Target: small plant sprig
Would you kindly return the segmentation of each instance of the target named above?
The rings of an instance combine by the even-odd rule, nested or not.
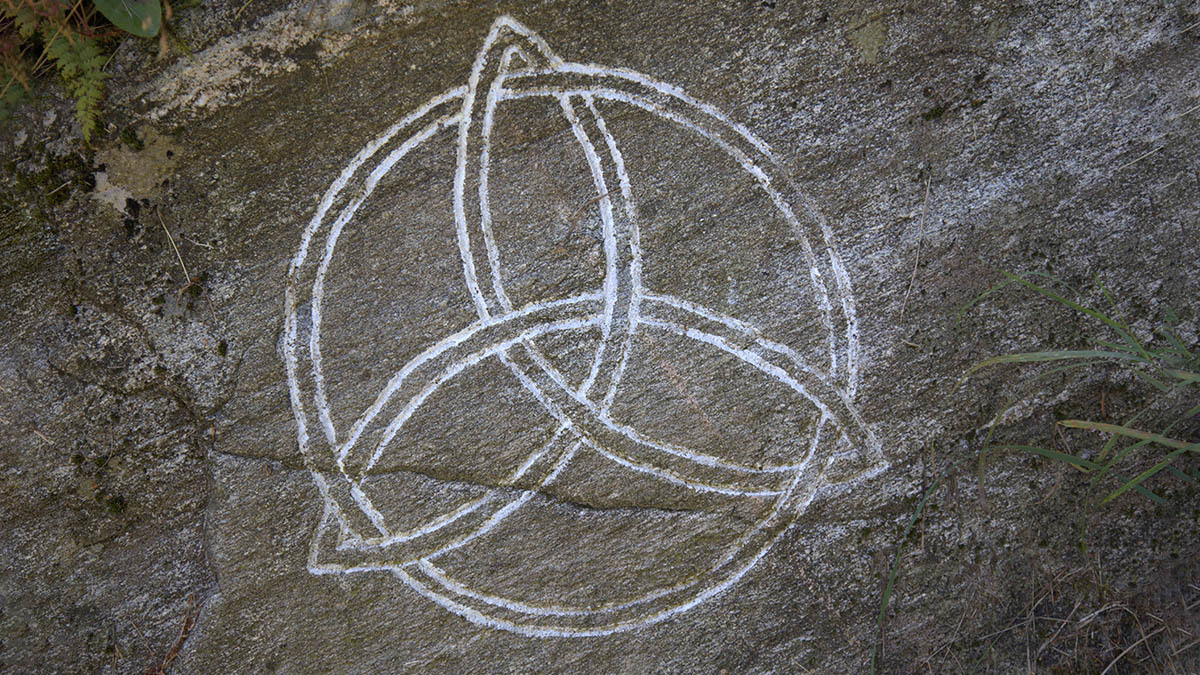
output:
[[[73,5],[57,0],[0,0],[0,118],[29,91],[31,79],[46,65],[53,65],[70,95],[75,101],[76,114],[85,141],[89,140],[96,127],[104,85],[106,60],[102,43],[126,32],[142,37],[152,37],[161,33],[163,16],[161,0],[89,0],[76,0]],[[111,26],[95,16],[98,12]],[[36,60],[31,56],[40,47]]]
[[[1005,288],[1016,284],[1094,320],[1117,336],[1115,341],[1095,340],[1095,349],[1024,352],[993,357],[973,365],[958,382],[959,387],[970,376],[987,367],[1009,364],[1040,363],[1056,364],[1052,368],[1026,380],[1024,391],[1011,398],[994,416],[977,461],[980,487],[984,484],[984,471],[988,454],[1006,450],[1024,452],[1060,462],[1091,476],[1090,493],[1095,491],[1096,484],[1110,474],[1121,484],[1101,499],[1103,505],[1132,490],[1161,505],[1167,501],[1143,484],[1164,470],[1190,483],[1200,483],[1200,471],[1187,472],[1175,465],[1184,455],[1200,453],[1200,444],[1179,440],[1173,435],[1181,424],[1200,415],[1200,351],[1186,346],[1176,330],[1179,320],[1169,308],[1157,330],[1154,344],[1139,341],[1129,326],[1117,317],[1072,300],[1062,294],[1030,280],[1039,276],[1079,297],[1078,291],[1051,275],[1038,273],[1020,275],[1005,273],[1005,281],[975,298],[961,309],[958,316]],[[1094,458],[1041,446],[991,443],[1001,417],[1039,382],[1057,374],[1100,364],[1116,364],[1148,384],[1156,392],[1144,406],[1121,424],[1079,419],[1059,420],[1057,426],[1096,431],[1110,435]],[[878,635],[871,652],[870,673],[876,673],[883,650],[885,619],[897,582],[902,554],[910,534],[923,516],[928,503],[956,468],[956,462],[947,464],[923,492],[893,554],[878,613]],[[1143,428],[1145,418],[1166,413],[1170,398],[1181,396],[1195,404],[1156,431]],[[1161,455],[1152,466],[1131,476],[1119,471],[1117,466],[1132,463],[1136,451],[1157,449]],[[1079,538],[1081,547],[1086,552],[1086,504]],[[1100,281],[1096,281],[1107,302],[1115,308],[1116,300]]]
[[[1168,308],[1152,343],[1140,342],[1128,325],[1115,316],[1076,302],[1055,291],[1031,281],[1029,277],[1040,276],[1062,287],[1071,288],[1059,279],[1045,274],[1017,275],[1005,272],[1006,281],[976,298],[966,308],[973,306],[1005,287],[1015,283],[1094,320],[1118,336],[1114,341],[1095,339],[1095,349],[1024,352],[989,358],[969,368],[963,379],[984,368],[997,365],[1041,362],[1061,364],[1031,379],[1030,383],[1058,373],[1103,363],[1116,365],[1150,385],[1156,393],[1147,404],[1121,424],[1079,419],[1059,420],[1060,427],[1095,431],[1110,435],[1094,459],[1041,446],[990,443],[997,421],[1021,396],[1014,397],[995,416],[979,459],[981,485],[986,456],[992,451],[1013,450],[1038,455],[1073,467],[1092,477],[1091,488],[1111,473],[1121,484],[1099,502],[1105,504],[1132,490],[1160,504],[1166,501],[1143,484],[1164,470],[1190,483],[1200,482],[1200,474],[1187,472],[1175,466],[1182,455],[1200,453],[1200,444],[1176,439],[1172,435],[1181,424],[1200,414],[1200,404],[1191,407],[1158,430],[1142,429],[1143,418],[1166,412],[1167,399],[1180,396],[1200,403],[1200,353],[1186,346],[1175,330],[1179,320]],[[1132,463],[1134,454],[1144,450],[1158,450],[1161,456],[1153,465],[1131,477],[1119,472],[1118,467]],[[1108,290],[1097,281],[1100,291],[1114,309],[1117,301]]]

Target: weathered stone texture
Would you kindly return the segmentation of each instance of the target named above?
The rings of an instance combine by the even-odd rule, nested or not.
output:
[[[1097,669],[1140,638],[1132,624],[1103,623],[1105,633],[1069,654],[1054,653],[1039,610],[1068,626],[1108,603],[1163,617],[1166,637],[1197,628],[1197,490],[1165,479],[1166,507],[1129,495],[1093,510],[1086,556],[1077,549],[1082,505],[1097,495],[1073,469],[1027,456],[996,455],[979,485],[975,462],[990,422],[1026,371],[995,369],[959,383],[970,364],[1006,352],[1081,347],[1108,335],[1078,314],[1013,291],[962,314],[958,311],[1009,271],[1052,273],[1101,304],[1100,279],[1140,338],[1150,339],[1168,306],[1180,317],[1180,337],[1196,346],[1199,227],[1200,3],[794,2],[293,3],[259,0],[180,10],[175,27],[192,52],[153,61],[153,45],[125,42],[111,65],[106,134],[82,151],[65,101],[39,97],[0,129],[0,515],[0,664],[13,672],[136,672],[165,662],[176,672],[863,672],[879,647],[882,671],[950,670]],[[467,619],[426,599],[390,571],[314,575],[310,566],[380,564],[379,552],[312,551],[325,504],[313,475],[340,475],[305,377],[315,277],[334,216],[364,189],[361,180],[337,196],[298,273],[289,269],[325,193],[361,149],[435,96],[466,84],[493,21],[505,14],[532,30],[564,61],[637,71],[725,114],[721,134],[742,127],[770,148],[795,224],[730,151],[664,115],[615,98],[593,102],[629,173],[636,218],[620,214],[620,185],[599,196],[579,138],[557,100],[533,97],[499,103],[491,138],[489,193],[501,280],[514,307],[581,296],[605,281],[604,208],[638,221],[647,292],[685,298],[704,312],[643,303],[682,331],[637,330],[610,409],[613,425],[748,467],[788,464],[824,428],[820,457],[850,452],[822,472],[810,467],[776,523],[772,498],[689,490],[582,448],[551,480],[552,462],[511,476],[560,426],[517,373],[538,379],[537,356],[512,348],[513,367],[492,355],[440,384],[366,473],[381,512],[414,529],[476,497],[530,500],[479,540],[436,558],[440,569],[478,592],[536,605],[594,607],[701,578],[716,559],[759,521],[778,539],[730,586],[663,621],[594,637],[539,637],[487,626],[518,615],[527,634],[558,623],[503,608]],[[404,157],[355,212],[327,265],[321,338],[331,422],[341,439],[406,362],[480,318],[463,273],[454,197],[459,127],[451,121]],[[998,439],[1053,445],[1055,418],[1122,418],[1150,399],[1145,385],[1116,366],[1043,382],[1003,417]],[[775,340],[828,373],[836,423],[748,355]],[[532,343],[573,389],[587,379],[603,336],[599,324],[539,336]],[[1197,651],[1158,640],[1127,667],[1199,669]],[[752,324],[719,349],[687,331],[721,331],[704,311]],[[686,463],[669,465],[707,486],[741,473]],[[877,618],[889,568],[902,542],[898,582],[881,632]],[[849,286],[839,283],[811,207],[824,219]],[[292,394],[305,406],[310,456],[300,451]],[[903,539],[921,497],[941,474],[918,527]],[[821,267],[833,301],[824,311],[810,267]],[[465,219],[477,219],[477,177],[469,174]],[[594,130],[600,169],[613,174],[614,156]],[[476,275],[486,296],[492,275],[481,252]],[[858,377],[848,365],[849,334],[858,336]],[[1099,436],[1069,438],[1080,453]],[[288,355],[301,365],[289,389]],[[1198,440],[1193,421],[1178,436]]]

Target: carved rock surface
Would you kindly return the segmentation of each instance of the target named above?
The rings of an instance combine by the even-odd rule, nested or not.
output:
[[[1058,5],[812,2],[299,4],[266,0],[178,10],[175,31],[192,50],[155,63],[151,44],[124,42],[111,64],[106,135],[86,151],[72,129],[70,101],[38,96],[1,127],[0,258],[0,664],[14,672],[525,672],[864,672],[874,657],[885,672],[943,668],[1101,670],[1144,635],[1114,619],[1079,629],[1087,613],[1117,604],[1163,625],[1136,658],[1185,670],[1200,667],[1182,632],[1198,629],[1196,489],[1163,478],[1164,507],[1130,494],[1093,512],[1086,556],[1078,551],[1079,518],[1096,493],[1072,468],[1019,454],[996,453],[980,475],[976,459],[992,422],[1029,370],[993,368],[960,384],[965,369],[997,353],[1083,347],[1109,335],[1070,310],[1012,290],[960,311],[1010,271],[1052,274],[1102,304],[1101,281],[1139,338],[1149,339],[1169,306],[1187,347],[1196,344],[1200,185],[1197,110],[1200,4]],[[1039,381],[996,424],[997,441],[1094,453],[1104,438],[1055,432],[1056,418],[1122,416],[1150,400],[1148,387],[1117,366]],[[1092,636],[1068,653],[1058,649],[1058,627]],[[898,572],[882,625],[879,610],[894,561]]]

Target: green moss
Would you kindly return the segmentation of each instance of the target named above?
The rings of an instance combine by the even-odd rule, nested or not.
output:
[[[119,135],[121,142],[131,149],[136,152],[141,151],[144,147],[144,143],[134,130],[132,127],[126,127]]]
[[[15,161],[9,161],[4,166],[5,172],[12,176],[15,194],[11,196],[26,203],[52,207],[63,203],[69,199],[74,192],[80,189],[91,190],[95,184],[90,165],[82,156],[75,154],[59,156],[46,151],[44,147],[38,149],[42,156],[42,169],[23,173]]]
[[[947,112],[948,108],[946,105],[937,105],[922,114],[922,118],[926,121],[931,121],[939,119]]]
[[[110,495],[104,499],[105,508],[111,513],[115,515],[119,515],[125,511],[127,505],[125,500],[121,495],[112,496]]]
[[[858,50],[861,60],[868,64],[875,64],[879,62],[880,53],[887,44],[888,28],[880,15],[874,15],[867,18],[858,26],[852,30],[849,36],[851,44]]]

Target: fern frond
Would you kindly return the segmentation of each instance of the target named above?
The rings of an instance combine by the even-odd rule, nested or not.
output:
[[[103,72],[105,59],[96,34],[88,25],[87,14],[73,15],[78,7],[47,0],[0,0],[0,17],[10,21],[4,34],[17,39],[10,58],[0,62],[0,83],[5,87],[0,93],[0,109],[10,107],[20,94],[14,88],[15,84],[27,85],[26,75],[38,72],[43,63],[52,63],[69,95],[75,102],[76,113],[85,141],[89,139],[96,126],[107,74]],[[40,44],[42,54],[31,67],[23,57],[25,45]]]
[[[19,36],[24,40],[30,39],[38,30],[40,21],[38,16],[30,5],[26,4],[12,4],[6,2],[2,10],[5,15],[11,17],[17,27]]]
[[[0,121],[6,120],[13,110],[24,98],[27,92],[27,87],[19,80],[14,76],[11,75],[0,79],[4,84],[0,88]]]
[[[96,40],[74,33],[62,32],[56,35],[48,36],[45,48],[47,56],[55,65],[64,84],[76,103],[76,113],[85,141],[89,139],[96,126],[100,101],[103,95],[103,84],[108,75],[102,71],[105,61]]]

